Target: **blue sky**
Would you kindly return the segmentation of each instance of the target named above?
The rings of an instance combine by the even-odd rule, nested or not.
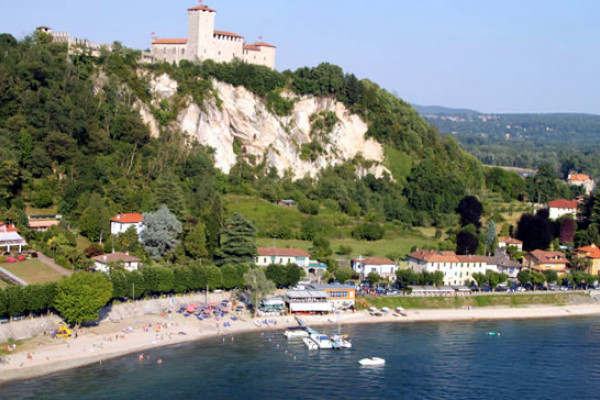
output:
[[[205,4],[217,9],[216,28],[241,33],[249,42],[261,37],[278,47],[276,68],[280,70],[316,65],[323,61],[335,63],[362,78],[369,78],[407,101],[419,104],[470,108],[486,112],[584,112],[600,114],[600,81],[598,77],[600,25],[600,2],[577,0],[378,0],[374,1],[308,0],[303,1],[281,0],[204,0]],[[151,31],[162,37],[185,37],[187,29],[186,8],[197,5],[197,1],[173,0],[169,1],[107,0],[88,2],[70,0],[48,1],[31,0],[23,2],[7,2],[0,13],[0,30],[21,38],[42,24],[58,30],[68,30],[72,35],[103,43],[119,40],[128,46],[141,49],[149,47]]]

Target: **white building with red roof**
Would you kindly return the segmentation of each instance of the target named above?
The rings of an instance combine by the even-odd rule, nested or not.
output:
[[[302,250],[295,248],[285,248],[263,247],[259,247],[257,250],[258,255],[255,257],[254,261],[257,266],[265,267],[272,264],[284,264],[292,263],[296,264],[300,267],[305,268],[309,267],[310,254]]]
[[[590,194],[595,188],[595,183],[593,179],[589,176],[585,174],[580,173],[576,174],[570,173],[567,178],[567,183],[574,186],[581,186],[585,188],[586,194]]]
[[[467,284],[474,280],[471,276],[475,273],[485,273],[487,270],[498,271],[498,265],[488,264],[488,260],[484,257],[473,255],[457,255],[452,251],[418,250],[407,256],[408,266],[417,272],[421,272],[426,271],[431,273],[437,271],[443,272],[444,276],[444,285],[460,285]]]
[[[575,218],[577,217],[577,213],[579,202],[575,200],[557,199],[548,202],[549,215],[550,219],[555,220],[565,215],[571,214]]]
[[[511,237],[507,237],[501,236],[498,239],[498,248],[502,249],[503,248],[511,247],[516,247],[518,251],[522,251],[523,247],[523,242],[520,240]]]
[[[142,214],[138,213],[121,213],[111,218],[111,235],[117,235],[123,233],[133,226],[136,231],[139,236],[143,228],[143,222],[144,218]]]
[[[392,282],[396,280],[396,273],[398,266],[396,263],[388,258],[372,257],[364,258],[360,257],[351,261],[351,266],[354,271],[358,273],[361,279],[365,279],[370,273],[377,273],[383,278],[389,279]]]
[[[243,35],[228,31],[214,29],[215,23],[216,10],[204,5],[188,8],[188,38],[153,38],[150,55],[145,55],[144,59],[150,61],[163,61],[171,63],[178,63],[182,60],[204,60],[209,59],[219,62],[229,62],[238,59],[251,64],[264,65],[274,70],[276,47],[261,40],[251,44],[246,42]]]

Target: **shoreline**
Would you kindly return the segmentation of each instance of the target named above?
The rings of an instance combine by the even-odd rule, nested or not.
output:
[[[13,382],[42,377],[80,367],[163,347],[188,343],[216,337],[230,338],[235,335],[258,331],[281,330],[298,324],[293,316],[250,318],[246,316],[235,321],[225,320],[218,322],[213,319],[206,321],[199,321],[192,317],[185,318],[177,313],[170,318],[153,315],[135,317],[115,323],[105,322],[94,328],[85,328],[77,339],[57,339],[53,341],[47,336],[39,336],[28,341],[20,347],[19,351],[3,358],[11,361],[0,364],[0,387]],[[301,316],[302,320],[310,325],[318,326],[329,325],[333,323],[355,324],[421,322],[506,320],[511,319],[532,319],[589,316],[600,314],[600,304],[590,303],[578,305],[507,307],[483,307],[467,309],[414,309],[406,310],[406,317],[389,314],[379,317],[369,315],[367,311],[335,315],[317,316]],[[274,320],[277,324],[255,326],[254,320]],[[224,322],[232,323],[230,327],[222,326]],[[186,332],[185,336],[178,332]]]

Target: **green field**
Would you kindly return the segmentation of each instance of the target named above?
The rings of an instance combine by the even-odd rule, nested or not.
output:
[[[8,286],[10,286],[7,283],[1,280],[0,281],[0,289],[3,289],[7,287]]]
[[[76,249],[82,252],[91,245],[91,241],[88,239],[80,235],[77,235],[76,240]]]
[[[15,263],[5,263],[0,265],[7,270],[30,284],[42,283],[61,280],[62,276],[59,273],[45,264],[38,260],[33,259]]]
[[[404,234],[406,235],[396,235],[389,239],[371,242],[348,239],[331,240],[331,247],[334,252],[342,245],[352,247],[351,257],[355,257],[369,255],[383,257],[394,254],[401,257],[410,253],[410,249],[414,246],[421,247],[425,245],[436,245],[437,241],[433,239],[424,237],[420,235]],[[294,240],[284,240],[265,238],[257,238],[257,245],[268,247],[292,247],[301,249],[307,251],[312,247],[312,242],[308,241]]]
[[[400,306],[409,309],[461,308],[467,306],[477,307],[494,306],[506,306],[515,307],[538,304],[553,305],[567,305],[573,298],[580,297],[590,297],[584,293],[552,293],[550,294],[530,294],[491,295],[464,297],[362,297],[357,303],[357,307],[363,309],[373,306],[379,308],[386,307],[393,309]]]

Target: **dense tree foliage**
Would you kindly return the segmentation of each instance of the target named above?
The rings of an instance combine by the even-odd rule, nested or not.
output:
[[[65,321],[71,324],[79,324],[89,321],[98,319],[99,311],[112,297],[113,291],[113,287],[106,275],[101,274],[78,271],[71,276],[63,279],[58,283],[56,290],[56,296],[54,300],[55,307]]]

